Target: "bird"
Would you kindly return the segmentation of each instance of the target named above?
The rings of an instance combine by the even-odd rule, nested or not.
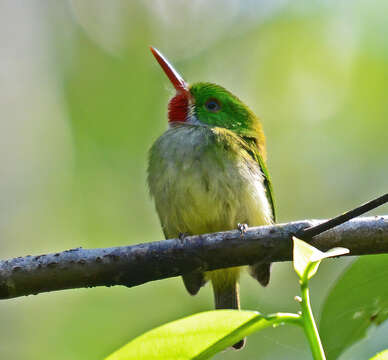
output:
[[[199,82],[189,85],[157,48],[150,47],[152,53],[177,92],[168,102],[168,128],[153,144],[149,151],[147,180],[151,197],[154,201],[156,210],[166,239],[230,230],[238,228],[243,233],[247,226],[269,225],[275,222],[275,210],[272,186],[266,163],[266,144],[261,122],[251,109],[236,96],[223,87],[209,82]],[[194,296],[209,280],[212,285],[216,309],[240,309],[239,280],[242,266],[203,272],[198,270],[183,275],[183,282],[188,292]],[[250,274],[263,286],[268,285],[270,274],[270,263],[259,263],[249,266]],[[236,349],[244,348],[245,338],[232,346]]]

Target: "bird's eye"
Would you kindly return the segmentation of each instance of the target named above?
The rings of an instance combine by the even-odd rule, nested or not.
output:
[[[217,112],[221,109],[221,105],[220,103],[217,99],[211,98],[206,101],[205,106],[206,109],[211,112]]]

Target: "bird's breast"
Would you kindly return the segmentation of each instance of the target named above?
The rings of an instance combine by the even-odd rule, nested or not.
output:
[[[168,130],[155,142],[150,151],[148,178],[150,192],[155,201],[156,208],[166,237],[175,237],[181,233],[198,234],[232,229],[236,228],[237,223],[247,223],[251,226],[271,223],[271,209],[266,197],[262,174],[259,166],[244,149],[240,147],[227,132],[203,126],[181,125]]]

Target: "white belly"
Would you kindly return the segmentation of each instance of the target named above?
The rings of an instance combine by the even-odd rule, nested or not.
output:
[[[154,197],[156,206],[166,237],[176,237],[181,233],[198,234],[235,229],[238,223],[246,223],[251,226],[267,224],[271,223],[272,215],[271,208],[266,196],[266,192],[263,182],[263,176],[259,166],[247,153],[241,154],[222,143],[222,138],[217,137],[208,127],[185,125],[170,129],[163,134],[154,145],[150,153],[149,178],[150,194]]]

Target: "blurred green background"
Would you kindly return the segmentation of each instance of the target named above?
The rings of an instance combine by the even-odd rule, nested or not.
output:
[[[127,0],[0,1],[0,240],[1,258],[60,251],[73,247],[104,247],[160,240],[163,236],[146,187],[147,149],[166,128],[166,105],[174,90],[149,52],[148,45],[156,46],[169,58],[188,81],[211,81],[224,86],[239,96],[262,118],[268,142],[269,166],[273,180],[280,222],[309,218],[323,218],[333,216],[387,191],[388,107],[388,30],[386,1],[289,1],[285,0],[241,1],[176,1],[172,0],[134,1]],[[135,336],[156,326],[195,312],[212,309],[213,301],[209,285],[193,298],[186,293],[180,279],[174,278],[129,289],[122,287],[71,290],[0,302],[0,359],[101,359]],[[246,349],[238,353],[230,351],[218,355],[216,359],[310,359],[311,355],[301,329],[283,326],[250,336]],[[298,292],[297,278],[289,264],[274,264],[271,285],[264,290],[246,275],[242,279],[242,308],[265,312],[298,310],[293,298]],[[312,300],[317,316],[325,295],[349,260],[332,260],[323,264],[311,284]],[[388,325],[372,331],[371,337],[348,350],[340,359],[363,359],[388,346],[386,334]],[[388,213],[384,206],[374,213]]]

